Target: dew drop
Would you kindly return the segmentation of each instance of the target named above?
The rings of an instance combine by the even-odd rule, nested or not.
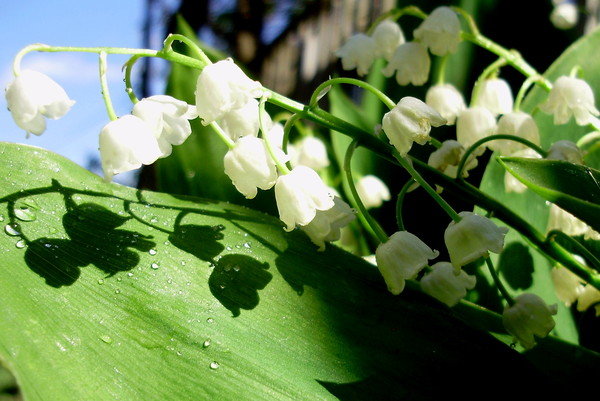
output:
[[[128,272],[127,275],[128,277],[132,277],[133,275],[133,273],[132,272]]]
[[[210,366],[210,369],[215,370],[219,368],[220,366],[218,362],[214,361],[212,362],[211,362],[209,366]]]
[[[157,270],[155,269],[159,269],[159,265],[156,263],[152,263],[151,266],[151,268]]]
[[[121,290],[120,289],[116,289],[115,292],[115,294],[120,294],[121,292]]]
[[[97,281],[99,285],[103,285],[104,284],[104,280],[102,279],[98,279],[98,281]]]
[[[244,247],[249,249],[250,247],[251,249],[251,246],[249,242],[245,242],[243,245]]]
[[[158,222],[158,218],[154,216],[150,219],[151,224],[152,223],[156,223]]]
[[[20,228],[18,224],[14,223],[15,224],[9,224],[5,225],[5,232],[9,235],[13,236],[17,236],[21,235]]]
[[[211,341],[210,339],[206,339],[203,343],[202,346],[203,348],[207,348],[211,345]]]
[[[26,245],[25,241],[21,239],[22,240],[17,241],[15,245],[17,247],[15,248],[21,249],[25,247]]]
[[[186,262],[185,261],[181,261],[181,265],[184,266],[186,265]]]
[[[214,321],[214,319],[213,318],[209,318],[205,321],[208,323],[213,323]]]
[[[158,252],[154,249],[150,249],[149,252],[150,255],[156,255],[157,253]]]
[[[227,251],[231,251],[232,249],[232,247],[231,246],[227,246],[226,249]]]
[[[105,343],[110,344],[113,342],[113,341],[111,337],[107,335],[104,335],[99,338]]]
[[[0,222],[4,221],[4,216],[0,215]]]

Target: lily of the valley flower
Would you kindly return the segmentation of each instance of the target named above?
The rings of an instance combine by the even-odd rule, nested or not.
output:
[[[105,179],[110,181],[114,175],[141,167],[142,164],[147,165],[151,164],[163,155],[151,126],[141,119],[132,115],[125,115],[114,121],[109,122],[102,130],[99,137],[99,149],[101,157],[101,161]]]
[[[430,67],[431,63],[430,58],[425,47],[416,42],[407,42],[398,46],[387,66],[382,70],[382,74],[387,77],[391,77],[396,72],[396,80],[399,85],[407,85],[410,83],[417,86],[422,85],[426,82],[429,76]]]
[[[481,107],[472,107],[465,110],[459,114],[456,125],[457,133],[457,141],[466,148],[469,147],[479,140],[493,134],[496,128],[496,120],[494,116],[487,108]],[[483,154],[485,147],[480,147],[474,154]]]
[[[225,173],[229,176],[237,190],[250,200],[257,195],[257,188],[267,190],[271,188],[277,180],[277,169],[267,150],[266,145],[262,139],[251,136],[246,136],[241,138],[236,142],[235,147],[229,150],[224,158],[224,167]],[[285,154],[279,149],[275,149],[277,158],[282,161],[286,160]]]
[[[585,239],[600,240],[600,234],[584,222],[565,210],[553,203],[550,208],[547,226],[547,232],[555,230],[559,230],[570,236],[578,236],[583,235]]]
[[[579,147],[574,143],[570,141],[566,140],[561,140],[552,144],[549,149],[547,154],[546,159],[551,160],[557,160],[568,161],[568,162],[581,165],[584,164],[583,153]]]
[[[318,210],[310,223],[300,228],[306,233],[313,243],[319,247],[319,251],[325,250],[325,242],[338,241],[341,237],[341,229],[346,226],[355,219],[355,212],[348,204],[336,196],[333,198],[334,206],[327,210]]]
[[[594,93],[588,84],[583,80],[577,78],[565,76],[561,76],[556,80],[547,100],[539,106],[542,111],[554,115],[554,124],[558,125],[567,123],[573,115],[578,125],[586,125],[593,121],[600,113],[595,106]]]
[[[375,53],[376,48],[375,41],[369,36],[361,33],[352,36],[347,41],[340,49],[336,51],[336,55],[341,58],[342,64],[342,68],[345,70],[357,69],[357,74],[362,76],[367,74],[376,56]]]
[[[207,125],[224,117],[226,113],[244,106],[253,98],[257,98],[261,96],[263,92],[261,84],[257,81],[251,80],[230,58],[204,67],[197,80],[195,97],[198,116],[202,119],[202,123]]]
[[[454,124],[459,113],[466,109],[465,102],[461,93],[451,84],[440,84],[430,87],[426,94],[426,103],[438,112],[441,116],[447,120],[446,125],[452,125]]]
[[[389,290],[392,294],[397,295],[401,293],[405,286],[405,280],[414,278],[428,263],[428,261],[437,257],[439,253],[429,247],[415,235],[405,231],[399,231],[390,236],[388,241],[379,245],[376,250],[376,258],[377,266],[385,281]]]
[[[404,97],[400,101],[393,109],[384,115],[382,123],[382,127],[391,143],[395,146],[401,156],[405,156],[411,148],[413,143],[424,144],[429,140],[429,133],[432,126],[437,127],[445,124],[446,120],[436,111],[420,100],[413,97]]]
[[[539,130],[532,116],[521,111],[505,113],[498,121],[497,128],[495,134],[513,135],[528,140],[534,144],[539,145],[540,141]],[[488,147],[492,150],[500,152],[503,155],[509,155],[527,147],[519,142],[508,140],[495,140],[488,143]]]
[[[197,117],[195,107],[191,106],[184,102],[170,96],[162,95],[157,95],[143,99],[134,105],[132,112],[133,115],[143,120],[151,127],[156,138],[160,149],[164,158],[172,153],[172,145],[180,145],[188,138],[191,133],[191,127],[188,120],[193,119]]]
[[[458,214],[462,219],[458,222],[452,221],[447,228],[444,235],[444,240],[450,256],[451,261],[456,270],[461,267],[482,257],[487,257],[490,251],[496,253],[502,252],[504,245],[504,238],[509,229],[505,227],[498,227],[492,220],[474,213],[465,211]]]
[[[373,175],[367,175],[362,177],[357,181],[355,186],[360,199],[367,209],[381,206],[384,201],[390,200],[391,196],[388,188],[382,180]]]
[[[392,57],[396,48],[406,41],[399,25],[395,22],[389,19],[386,19],[377,25],[373,32],[372,37],[375,44],[375,57],[383,57],[388,60]]]
[[[291,160],[292,166],[296,166],[300,165],[305,166],[317,171],[330,165],[326,147],[323,141],[313,136],[306,136],[294,144],[294,158]]]
[[[555,325],[552,315],[557,314],[557,305],[548,306],[537,294],[525,293],[515,298],[515,304],[511,306],[507,306],[504,310],[502,318],[504,326],[509,333],[514,336],[523,347],[527,349],[533,348],[536,343],[535,337],[543,338],[548,335]]]
[[[259,104],[257,100],[252,98],[244,106],[232,110],[223,115],[218,121],[219,126],[226,132],[231,139],[235,141],[240,138],[246,136],[257,136],[259,129]]]
[[[333,197],[327,187],[315,171],[305,166],[297,166],[290,173],[279,176],[275,185],[275,196],[280,218],[285,224],[286,231],[290,231],[294,229],[296,225],[304,226],[310,223],[315,217],[317,211],[326,211],[334,206]]]
[[[474,289],[476,282],[476,277],[468,274],[461,270],[456,274],[455,270],[451,263],[447,262],[439,262],[431,266],[432,271],[426,274],[420,281],[422,290],[426,293],[442,302],[450,307],[454,306],[467,295],[467,290]]]
[[[447,54],[455,52],[460,41],[460,22],[456,13],[448,7],[437,7],[431,13],[414,32],[414,36],[416,40],[421,42],[424,46],[428,47],[432,54],[439,56],[443,56]]]
[[[554,7],[553,11],[551,12],[550,19],[552,23],[556,28],[565,30],[573,28],[577,24],[579,17],[579,13],[576,4],[570,1],[562,1]]]
[[[430,154],[428,161],[428,165],[436,169],[453,178],[456,178],[458,165],[465,152],[465,148],[457,141],[453,140],[445,140],[440,148]],[[468,177],[468,171],[474,168],[479,164],[475,156],[471,154],[468,161],[464,164],[462,176],[464,177]]]
[[[479,95],[475,101],[474,106],[484,107],[495,115],[508,113],[512,110],[514,101],[512,92],[507,82],[503,79],[497,78],[487,79],[481,83],[481,86],[479,90]]]
[[[47,75],[33,70],[24,70],[7,86],[5,94],[7,105],[16,124],[29,133],[40,135],[46,130],[46,118],[57,119],[64,116],[68,112],[75,102],[69,98],[64,89]]]

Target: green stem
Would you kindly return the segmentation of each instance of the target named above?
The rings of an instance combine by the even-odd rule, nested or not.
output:
[[[593,268],[600,271],[600,262],[596,256],[584,245],[575,239],[570,236],[559,230],[553,230],[548,232],[546,242],[550,242],[554,241],[557,237],[569,243],[580,252],[583,257],[591,263]]]
[[[451,9],[456,12],[464,18],[467,23],[472,34],[476,36],[480,36],[480,31],[476,23],[471,14],[470,15],[467,11],[460,7],[452,6]]]
[[[357,79],[349,78],[334,78],[326,81],[320,84],[314,91],[310,99],[309,103],[309,107],[313,107],[317,105],[319,98],[319,94],[329,86],[336,84],[349,84],[357,86],[369,91],[378,97],[389,109],[393,109],[395,107],[396,103],[389,98],[389,97],[379,90],[366,82]]]
[[[402,214],[403,205],[405,196],[410,188],[415,184],[415,180],[411,179],[404,184],[399,193],[397,198],[396,207],[396,213],[397,225],[400,231],[405,231],[405,227],[403,219]]]
[[[233,149],[236,145],[234,141],[230,138],[216,122],[213,122],[209,124],[209,125],[229,149]]]
[[[274,149],[269,138],[269,136],[264,123],[264,118],[266,114],[265,104],[268,97],[263,96],[260,100],[259,107],[259,123],[260,129],[262,133],[262,137],[265,142],[267,150],[271,158],[275,164],[278,170],[282,175],[289,174],[290,170],[286,165],[286,164],[281,162],[275,153]]]
[[[395,8],[386,12],[378,17],[371,25],[367,31],[368,36],[372,34],[377,25],[386,19],[396,20],[404,15],[409,15],[414,16],[418,18],[423,19],[427,18],[427,14],[425,13],[419,8],[415,6],[408,6],[401,8]]]
[[[374,232],[381,243],[388,242],[389,238],[382,228],[370,214],[367,210],[359,196],[354,183],[351,168],[351,159],[355,149],[356,149],[358,142],[356,139],[348,146],[345,156],[344,163],[344,170],[347,182],[352,195],[358,208],[358,212],[364,217],[368,224]]]
[[[139,102],[139,99],[135,95],[132,85],[131,80],[131,75],[132,69],[134,65],[142,56],[138,55],[134,55],[128,60],[125,65],[125,82],[126,90],[125,90],[131,101],[135,104]]]
[[[514,305],[515,301],[508,292],[503,284],[500,279],[498,275],[490,258],[486,256],[485,260],[491,275],[498,289],[503,297],[507,302],[509,306]]]
[[[164,48],[167,52],[172,50],[172,45],[174,41],[179,41],[183,43],[191,49],[194,56],[204,64],[204,66],[212,64],[212,61],[208,57],[197,45],[194,41],[187,37],[183,35],[179,34],[169,34],[163,43]]]
[[[505,65],[506,65],[507,61],[503,58],[499,58],[494,62],[489,65],[480,75],[474,85],[470,103],[472,107],[475,105],[478,98],[483,84],[491,75],[496,73],[498,69]]]
[[[509,140],[521,143],[537,152],[543,159],[547,156],[547,152],[537,145],[524,138],[518,136],[506,134],[497,134],[495,135],[491,135],[481,139],[472,144],[465,152],[462,157],[457,167],[457,173],[456,178],[464,181],[464,177],[462,175],[464,168],[470,155],[480,146],[485,143],[495,140]]]
[[[114,121],[118,119],[111,101],[106,75],[107,65],[106,59],[107,55],[105,52],[100,52],[99,57],[99,72],[101,84],[101,91],[104,101],[106,107],[107,113],[111,121]]]
[[[520,88],[515,100],[513,108],[514,111],[519,111],[522,101],[524,98],[527,91],[531,86],[533,84],[541,78],[538,76],[530,76],[525,80]]]
[[[435,82],[436,85],[443,85],[445,82],[445,76],[448,57],[448,55],[446,55],[439,58],[439,63],[438,61],[437,68]]]

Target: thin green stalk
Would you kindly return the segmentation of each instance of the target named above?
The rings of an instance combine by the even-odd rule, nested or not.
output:
[[[498,275],[490,258],[485,256],[485,262],[496,285],[501,294],[510,306],[514,305],[515,302],[511,295],[510,295],[501,281]]]
[[[471,14],[470,15],[467,11],[460,7],[452,6],[451,9],[456,12],[464,18],[467,23],[472,34],[476,36],[480,36],[480,31],[476,23]]]
[[[192,50],[192,52],[197,59],[203,62],[204,66],[212,64],[212,61],[208,57],[197,45],[194,41],[181,34],[169,34],[163,43],[164,49],[167,51],[172,51],[172,45],[174,41],[179,41],[183,43]]]
[[[236,145],[234,141],[230,138],[216,122],[213,122],[209,124],[209,125],[229,149],[233,149]]]
[[[513,108],[514,111],[519,111],[523,99],[524,99],[525,95],[532,84],[533,84],[541,78],[538,76],[529,76],[523,83],[520,88],[515,100]]]
[[[134,65],[142,56],[136,55],[130,58],[125,64],[125,82],[126,90],[125,90],[131,101],[135,104],[139,102],[139,99],[135,95],[132,85],[131,80],[131,75],[132,69]]]
[[[329,86],[336,84],[349,84],[357,86],[369,91],[378,97],[389,109],[393,109],[395,106],[397,104],[381,91],[366,82],[357,79],[349,78],[334,78],[326,81],[322,83],[314,90],[309,102],[309,107],[313,107],[317,105],[319,98],[319,94]]]
[[[362,215],[376,235],[378,240],[382,243],[388,242],[389,238],[382,228],[367,210],[359,196],[354,183],[351,168],[351,159],[355,149],[356,149],[358,142],[356,139],[348,146],[345,156],[344,163],[344,170],[347,182],[353,198],[358,208],[358,213]]]
[[[409,179],[403,186],[397,197],[396,208],[396,213],[397,225],[400,231],[405,231],[405,226],[404,224],[402,211],[403,207],[404,199],[409,190],[415,183],[414,179]]]
[[[464,180],[462,173],[469,157],[478,147],[485,143],[495,140],[509,140],[523,144],[537,152],[543,159],[547,156],[547,152],[543,149],[537,145],[524,138],[513,135],[503,134],[497,134],[495,135],[491,135],[481,139],[472,144],[465,152],[460,161],[457,167],[457,173],[456,177],[461,180]]]
[[[489,65],[480,75],[474,85],[470,103],[471,106],[475,105],[478,98],[483,84],[491,75],[496,73],[498,69],[507,64],[507,61],[501,57]]]
[[[99,57],[99,71],[101,86],[101,91],[107,112],[108,115],[111,121],[114,121],[118,119],[116,114],[111,100],[106,76],[107,64],[106,60],[107,54],[104,52],[100,52]]]
[[[436,85],[443,85],[445,82],[445,75],[446,71],[447,61],[449,57],[450,56],[447,55],[440,57],[437,66],[435,82]]]
[[[286,165],[286,164],[281,162],[275,153],[274,149],[269,138],[269,136],[263,121],[266,114],[265,105],[267,98],[263,96],[260,101],[259,106],[259,123],[260,129],[262,133],[262,137],[265,142],[267,150],[271,158],[275,164],[279,172],[284,175],[290,173],[290,169]]]
[[[367,35],[371,35],[378,24],[388,18],[395,21],[404,15],[409,15],[414,16],[418,18],[423,19],[427,18],[427,14],[419,8],[415,6],[408,6],[401,8],[395,8],[379,16],[371,25],[367,31]]]

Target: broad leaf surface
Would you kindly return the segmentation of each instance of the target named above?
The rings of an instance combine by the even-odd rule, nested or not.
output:
[[[277,219],[231,204],[143,191],[108,183],[62,157],[37,148],[0,143],[0,215],[5,226],[0,239],[2,258],[0,273],[0,358],[14,373],[27,400],[293,400],[439,399],[440,394],[464,394],[464,387],[452,385],[468,379],[470,388],[493,388],[507,365],[513,377],[499,391],[515,392],[523,386],[543,392],[553,387],[520,355],[483,332],[472,329],[454,317],[452,312],[426,296],[410,291],[396,298],[388,294],[374,267],[332,246],[320,254],[301,232],[285,233]]]

